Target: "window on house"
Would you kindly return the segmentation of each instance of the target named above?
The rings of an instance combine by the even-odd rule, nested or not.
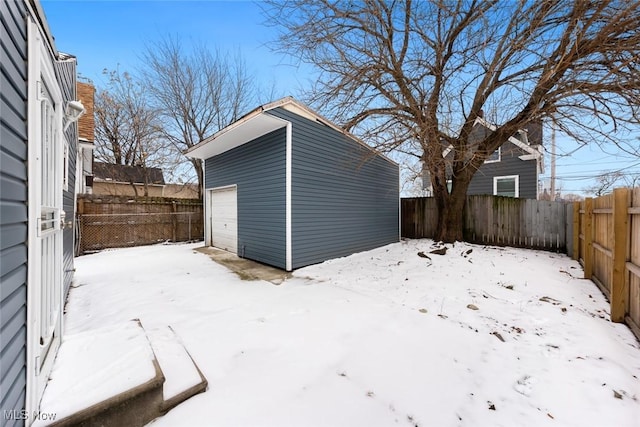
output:
[[[485,161],[485,163],[501,162],[501,147],[500,147],[492,153]]]
[[[519,197],[519,175],[513,175],[511,176],[500,176],[494,177],[494,188],[493,195],[512,197]]]

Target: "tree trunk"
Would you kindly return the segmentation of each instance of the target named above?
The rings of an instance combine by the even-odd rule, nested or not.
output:
[[[191,158],[190,160],[193,166],[196,173],[198,184],[198,198],[202,199],[204,192],[204,178],[203,161],[200,159]]]
[[[136,186],[133,180],[131,178],[130,180],[130,184],[132,187],[134,192],[134,196],[137,200],[138,196],[138,191]]]
[[[149,190],[148,186],[149,182],[149,174],[146,165],[143,165],[144,185],[144,196],[147,197],[149,196]]]
[[[466,194],[470,180],[457,179],[454,183],[451,193],[447,194],[443,192],[435,195],[438,212],[438,219],[437,228],[434,240],[448,243],[452,243],[456,241],[463,241],[464,237],[464,209],[466,201]]]

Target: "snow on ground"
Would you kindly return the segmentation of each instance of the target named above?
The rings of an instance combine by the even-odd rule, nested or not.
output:
[[[261,281],[244,281],[194,249],[201,244],[156,246],[108,251],[76,259],[77,276],[67,304],[66,333],[77,333],[136,318],[148,329],[171,325],[209,381],[208,392],[195,396],[152,423],[152,427],[177,426],[387,426],[638,426],[640,421],[640,346],[626,326],[609,322],[608,305],[596,286],[582,277],[580,265],[563,255],[534,251],[463,244],[449,245],[446,255],[431,254],[432,240],[409,240],[302,269],[280,286]]]

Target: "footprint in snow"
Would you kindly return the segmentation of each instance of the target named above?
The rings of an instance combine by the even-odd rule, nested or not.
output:
[[[547,357],[557,357],[560,348],[558,345],[550,344],[546,344],[542,351],[542,354]]]
[[[516,384],[514,384],[514,389],[519,393],[525,396],[529,397],[532,391],[532,386],[535,381],[530,377],[530,376],[526,375],[521,378],[517,380]]]

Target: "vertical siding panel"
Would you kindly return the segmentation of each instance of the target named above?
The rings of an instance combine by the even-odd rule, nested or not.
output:
[[[0,71],[2,88],[0,98],[0,303],[0,410],[22,410],[25,405],[26,377],[26,293],[27,271],[27,230],[28,216],[26,207],[27,199],[27,45],[26,7],[23,2],[4,2],[0,3]],[[10,425],[24,425],[23,421],[5,421]]]
[[[78,136],[78,131],[77,122],[69,126],[65,134],[65,138],[69,145],[69,150],[67,159],[68,163],[68,175],[69,179],[67,191],[63,191],[63,209],[66,214],[66,221],[74,221],[75,217],[75,176],[76,168]],[[76,62],[75,58],[70,58],[65,60],[55,62],[55,69],[58,81],[60,85],[63,99],[63,109],[67,101],[77,100],[76,87]],[[74,226],[66,227],[63,233],[63,261],[64,283],[64,296],[68,292],[73,277],[74,265],[73,261],[74,247]]]
[[[521,150],[512,144],[506,143],[503,147],[503,155],[500,162],[490,163],[483,164],[473,177],[468,188],[467,195],[493,195],[493,178],[497,176],[519,175],[519,198],[537,199],[537,167],[536,160],[520,160],[518,156],[524,154]],[[514,147],[511,151],[506,150],[505,147]]]
[[[292,229],[293,269],[329,259],[371,249],[386,244],[399,241],[399,167],[338,131],[322,123],[302,117],[281,108],[276,108],[269,113],[291,122],[293,131],[292,176]]]

